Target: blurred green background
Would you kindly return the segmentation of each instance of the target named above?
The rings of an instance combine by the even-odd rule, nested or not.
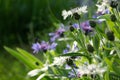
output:
[[[18,47],[28,50],[31,52],[31,45],[33,41],[34,43],[35,38],[38,37],[42,40],[42,39],[46,39],[49,32],[54,30],[55,28],[54,23],[64,22],[63,21],[61,14],[61,11],[64,9],[69,9],[77,6],[77,0],[0,0],[0,80],[34,80],[34,78],[29,79],[29,78],[26,77],[26,75],[29,70],[26,66],[19,61],[4,50],[3,47],[5,45],[13,48]]]

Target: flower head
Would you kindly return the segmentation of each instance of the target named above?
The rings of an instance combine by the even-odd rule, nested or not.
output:
[[[33,51],[34,49],[33,53],[38,53],[40,51],[46,52],[48,50],[55,50],[55,49],[57,45],[57,43],[48,44],[50,43],[43,41],[41,43],[37,43],[39,42],[33,44],[32,47]]]
[[[74,8],[68,11],[64,10],[62,11],[62,15],[64,20],[69,16],[73,17],[71,16],[74,16],[72,15],[76,13],[80,15],[86,13],[87,13],[87,6],[84,6],[80,7]]]
[[[95,65],[97,64],[89,64],[87,65],[79,66],[79,68],[77,72],[79,72],[77,73],[81,75],[79,77],[83,76],[85,73],[86,75],[97,74],[101,75],[106,71],[106,67],[102,67],[101,64]]]
[[[70,58],[68,57],[63,57],[59,56],[61,57],[54,57],[53,65],[62,66],[66,61],[66,59]]]
[[[34,43],[32,46],[33,51],[34,49],[33,53],[38,53],[40,51],[41,47],[40,43],[36,42],[38,43]]]
[[[42,41],[40,45],[41,45],[41,50],[45,52],[49,49],[50,49],[50,46],[48,42]]]
[[[65,29],[62,27],[61,27],[54,33],[49,33],[51,43],[52,42],[53,42],[57,39],[64,36]]]
[[[92,30],[91,25],[90,27],[89,21],[84,21],[86,22],[82,22],[80,25],[80,27],[81,27],[83,31],[87,32],[91,32]]]

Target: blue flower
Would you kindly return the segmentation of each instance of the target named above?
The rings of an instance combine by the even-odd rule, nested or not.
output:
[[[34,43],[32,46],[33,51],[34,49],[33,53],[38,53],[40,51],[41,47],[41,45],[37,42],[38,43]]]
[[[75,23],[72,25],[75,29],[80,29],[79,24]]]
[[[39,43],[38,42],[33,44],[32,47],[33,51],[34,49],[33,53],[38,53],[40,51],[46,52],[48,50],[55,50],[55,49],[57,45],[57,43],[52,43],[51,46],[48,42],[42,41],[43,42]]]
[[[86,32],[86,31],[90,31],[91,33],[92,29],[89,23],[89,21],[86,21],[82,23],[81,22],[80,26],[82,29],[82,30]]]
[[[50,41],[53,42],[57,39],[64,36],[63,34],[65,31],[65,29],[64,28],[60,28],[54,33],[49,33],[50,38],[51,36]]]
[[[44,52],[46,52],[50,47],[49,43],[44,41],[42,41],[40,45],[41,45],[41,50]]]
[[[52,50],[56,50],[55,49],[57,45],[57,43],[52,43],[50,46],[51,51]]]

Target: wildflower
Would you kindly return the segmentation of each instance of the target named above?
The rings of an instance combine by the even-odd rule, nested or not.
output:
[[[40,43],[36,42],[38,43],[34,43],[32,46],[33,51],[34,49],[33,53],[38,53],[40,51],[41,47]]]
[[[85,30],[85,34],[87,31],[87,33],[92,32],[92,29],[89,23],[89,21],[84,21],[86,22],[82,22],[80,25],[80,27],[81,27],[84,32]]]
[[[40,45],[41,45],[41,50],[44,52],[46,52],[50,47],[49,43],[44,41],[42,41]]]
[[[109,14],[110,12],[108,5],[109,5],[109,1],[107,0],[103,0],[101,4],[96,4],[97,8],[98,6],[97,12],[98,16],[105,14]]]
[[[79,78],[80,77],[82,77],[84,75],[94,75],[98,74],[98,75],[102,76],[102,74],[106,71],[106,67],[102,67],[100,63],[99,64],[95,65],[97,64],[92,64],[80,66],[79,67],[77,71],[79,75],[80,74]]]
[[[82,6],[84,7],[79,7],[72,9],[68,11],[64,10],[62,11],[62,15],[64,20],[69,16],[73,17],[72,16],[74,15],[76,19],[79,19],[81,14],[87,13],[87,6]],[[76,16],[77,14],[77,18]],[[78,18],[78,16],[79,16],[79,17]]]
[[[79,50],[78,45],[79,44],[75,41],[74,41],[72,46],[68,45],[67,44],[67,48],[64,50],[63,51],[64,54],[66,54],[70,52],[77,52]]]
[[[64,20],[69,16],[73,14],[71,13],[73,12],[64,10],[63,9],[62,14]]]
[[[68,57],[63,57],[59,56],[61,57],[54,57],[53,65],[62,66],[66,61],[66,59],[70,58]]]
[[[40,51],[46,52],[48,50],[55,50],[55,49],[57,45],[57,43],[48,44],[50,43],[43,41],[40,43],[38,43],[38,42],[32,45],[32,49],[34,50],[33,53],[38,53]]]
[[[50,47],[51,50],[55,50],[55,49],[57,45],[57,43],[52,43]]]
[[[75,23],[72,25],[75,29],[80,29],[79,24]]]
[[[62,28],[60,28],[54,33],[49,33],[50,38],[51,36],[50,41],[53,42],[57,39],[64,36],[65,29],[61,27]]]

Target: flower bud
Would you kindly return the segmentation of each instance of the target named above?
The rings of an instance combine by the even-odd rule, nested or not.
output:
[[[40,64],[37,62],[34,63],[38,66]]]
[[[71,58],[67,58],[69,59],[66,59],[66,61],[69,66],[73,66],[74,64],[72,59]]]
[[[117,20],[115,15],[113,14],[110,16],[111,20],[111,21],[115,22]]]
[[[72,33],[74,30],[75,30],[73,26],[69,26],[71,27],[69,28]]]
[[[94,49],[92,45],[88,44],[87,46],[87,50],[92,53],[94,52]]]
[[[76,20],[79,20],[81,16],[77,13],[74,13],[73,15]]]
[[[64,33],[63,31],[60,35],[60,37],[64,37]]]
[[[96,27],[96,22],[94,21],[89,21],[90,26],[94,28]]]
[[[109,31],[105,34],[107,35],[107,39],[111,41],[114,41],[115,37],[114,38],[114,33],[111,31]]]
[[[118,2],[116,1],[111,1],[110,6],[113,8],[117,8],[118,4]]]

